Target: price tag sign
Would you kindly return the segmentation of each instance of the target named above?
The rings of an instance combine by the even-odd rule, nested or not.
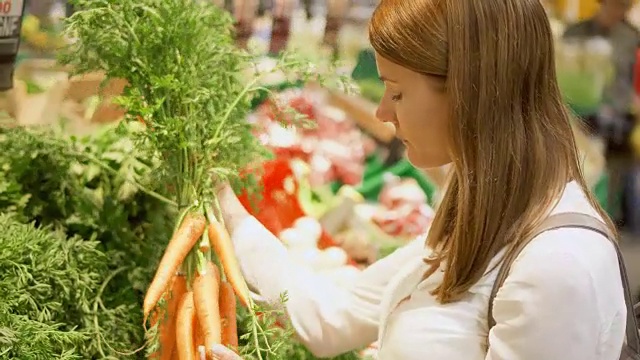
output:
[[[24,0],[0,0],[0,38],[5,38],[18,37],[20,33],[20,25],[24,4]]]

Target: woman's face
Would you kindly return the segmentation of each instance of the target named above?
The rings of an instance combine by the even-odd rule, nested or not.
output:
[[[377,110],[376,115],[381,121],[391,123],[396,127],[396,136],[406,145],[408,158],[415,167],[424,169],[443,166],[451,161],[448,150],[450,137],[448,129],[449,113],[448,99],[441,80],[423,75],[396,64],[384,58],[376,53],[378,72],[385,85],[385,92]]]

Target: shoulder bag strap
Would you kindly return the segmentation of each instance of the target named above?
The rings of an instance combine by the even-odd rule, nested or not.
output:
[[[523,242],[516,248],[506,253],[493,286],[489,300],[488,313],[489,330],[496,324],[493,315],[493,305],[495,297],[500,288],[504,283],[510,271],[511,266],[523,249],[535,238],[539,235],[545,232],[561,228],[580,228],[597,232],[606,237],[614,246],[617,253],[619,266],[627,310],[626,333],[627,346],[637,353],[640,353],[640,336],[627,274],[622,255],[616,239],[603,222],[591,216],[584,214],[571,212],[556,214],[551,216],[544,221],[533,234],[530,238]]]

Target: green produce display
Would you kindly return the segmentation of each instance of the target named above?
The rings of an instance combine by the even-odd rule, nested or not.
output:
[[[0,238],[0,293],[12,295],[0,302],[0,359],[40,360],[53,356],[57,359],[144,359],[144,352],[133,352],[145,342],[142,324],[142,298],[171,234],[174,211],[159,200],[145,193],[128,181],[134,179],[148,191],[163,192],[153,185],[151,174],[154,164],[147,163],[134,148],[131,133],[139,130],[139,126],[132,123],[123,128],[109,127],[96,134],[82,139],[69,138],[61,134],[20,128],[0,129],[0,146],[7,150],[0,154]],[[260,324],[265,330],[265,340],[281,339],[274,356],[267,359],[312,360],[317,359],[296,340],[290,327],[274,327],[275,311],[273,316],[265,316]],[[252,320],[241,309],[238,316],[239,332],[244,342],[251,329]],[[356,351],[334,358],[340,360],[359,359]]]
[[[367,159],[365,170],[362,182],[354,188],[367,200],[376,202],[380,193],[385,184],[384,176],[388,173],[403,178],[412,178],[416,180],[418,184],[427,196],[431,206],[436,191],[436,187],[420,170],[415,168],[407,159],[402,159],[391,166],[385,167],[383,161],[379,156],[374,154]],[[331,189],[334,194],[341,188],[343,184],[339,182],[335,182],[331,184]]]
[[[230,182],[236,189],[251,193],[257,190],[256,173],[244,170],[270,155],[254,132],[249,119],[252,98],[263,90],[269,75],[280,74],[286,79],[315,80],[322,86],[327,85],[324,80],[340,80],[338,72],[327,69],[324,73],[296,54],[282,53],[272,68],[262,70],[259,56],[242,51],[235,46],[232,16],[210,2],[195,2],[191,0],[75,0],[78,10],[68,21],[65,33],[75,41],[60,55],[62,63],[69,66],[73,75],[101,72],[109,79],[125,79],[127,84],[117,101],[126,110],[125,121],[144,122],[146,130],[135,134],[135,145],[149,159],[156,159],[152,180],[163,189],[162,194],[144,191],[179,211],[173,219],[176,231],[144,296],[143,309],[146,321],[135,324],[147,330],[146,353],[154,357],[174,351],[183,359],[192,348],[183,346],[186,342],[205,347],[208,353],[216,341],[234,345],[245,360],[281,359],[281,349],[296,341],[288,328],[282,331],[273,328],[267,311],[250,299],[249,290],[233,253],[233,246],[224,226],[215,189],[223,182]],[[235,309],[241,305],[248,308],[251,320],[250,329],[224,329],[223,323],[235,315]],[[210,295],[223,281],[233,288],[236,298],[220,301]],[[226,275],[218,279],[208,268],[212,266]],[[172,283],[174,279],[185,284],[180,291]],[[226,314],[224,320],[210,315],[218,312]],[[198,327],[204,338],[198,340]],[[181,320],[196,317],[197,321]],[[142,183],[132,179],[134,186]],[[165,297],[168,292],[177,296]]]
[[[360,93],[362,97],[373,102],[379,102],[384,95],[385,90],[384,85],[378,80],[364,79],[356,82],[358,83],[360,89]]]
[[[403,159],[388,168],[380,168],[376,163],[374,168],[379,170],[376,172],[372,171],[366,176],[361,185],[356,188],[367,200],[376,200],[384,185],[384,174],[389,173],[404,178],[412,178],[416,180],[418,184],[427,196],[430,202],[432,203],[436,189],[434,184],[430,182],[422,172],[414,167],[407,159]]]
[[[612,204],[620,200],[621,199],[609,199],[609,176],[606,172],[602,174],[600,181],[593,187],[593,192],[600,205],[611,215],[612,208]]]
[[[139,347],[144,341],[141,306],[142,296],[165,245],[163,240],[168,238],[173,229],[168,221],[171,212],[157,200],[141,192],[126,179],[138,179],[145,184],[151,167],[136,151],[126,133],[136,130],[128,127],[124,133],[109,128],[85,139],[71,139],[55,133],[34,130],[0,129],[0,194],[0,213],[12,215],[0,221],[0,244],[0,292],[3,296],[0,306],[0,359],[46,359],[37,353],[60,354],[62,359],[126,359],[143,358],[141,353],[129,356],[123,354]],[[109,166],[105,169],[95,165],[90,158],[98,159]],[[32,225],[45,228],[34,230]],[[12,287],[9,292],[3,286]]]
[[[563,71],[558,74],[558,80],[564,100],[572,109],[576,113],[580,115],[591,115],[597,113],[602,103],[603,85],[599,84],[602,82],[600,74],[594,74],[593,72],[579,71]]]
[[[251,101],[251,106],[253,110],[257,109],[259,105],[263,104],[269,97],[271,92],[275,92],[282,91],[289,89],[302,88],[304,85],[304,81],[300,80],[295,82],[284,82],[276,85],[266,86],[262,90],[256,91]]]
[[[360,52],[358,56],[356,65],[352,73],[352,77],[354,80],[359,82],[363,80],[372,80],[381,83],[378,75],[377,68],[374,51],[371,49],[365,49]]]
[[[380,101],[385,91],[383,82],[379,79],[374,52],[370,49],[366,49],[361,51],[358,56],[356,65],[352,73],[352,77],[359,86],[361,94],[363,97],[371,101],[376,102]]]
[[[581,115],[591,115],[596,113],[602,102],[604,90],[610,83],[613,78],[614,70],[611,60],[612,47],[607,40],[600,38],[594,38],[589,40],[575,39],[567,39],[556,43],[556,62],[558,81],[561,91],[566,103],[570,105],[575,112]]]
[[[95,241],[86,241],[78,237],[69,238],[61,231],[55,232],[50,228],[37,228],[31,224],[23,224],[10,215],[4,214],[0,218],[0,291],[3,295],[0,304],[0,359],[16,359],[27,360],[46,359],[81,360],[93,354],[91,340],[99,329],[92,325],[94,318],[97,323],[108,321],[107,317],[115,314],[107,312],[93,313],[99,298],[100,286],[108,272],[108,258],[98,249],[100,244]]]

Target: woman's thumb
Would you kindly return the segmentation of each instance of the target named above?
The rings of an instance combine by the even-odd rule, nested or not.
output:
[[[224,360],[242,360],[242,358],[234,352],[228,348],[220,344],[216,344],[212,346],[210,352],[212,356],[207,359]]]

